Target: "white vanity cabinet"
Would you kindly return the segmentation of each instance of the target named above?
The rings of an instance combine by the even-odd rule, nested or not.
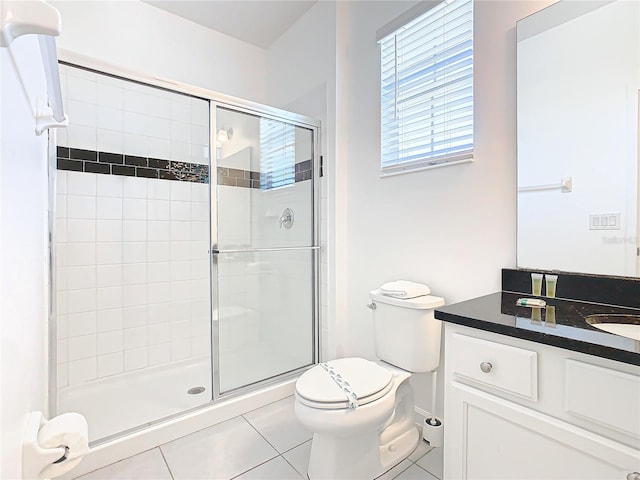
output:
[[[640,367],[458,325],[445,323],[445,413],[444,476],[446,480],[471,479],[543,480],[547,479],[570,480],[640,480],[640,425]]]

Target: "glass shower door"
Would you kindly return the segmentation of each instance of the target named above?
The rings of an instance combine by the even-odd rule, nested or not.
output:
[[[312,129],[284,121],[218,106],[215,111],[217,172],[216,209],[212,214],[216,228],[213,247],[214,285],[214,373],[219,395],[313,364],[315,355],[315,262],[313,157],[314,133]]]

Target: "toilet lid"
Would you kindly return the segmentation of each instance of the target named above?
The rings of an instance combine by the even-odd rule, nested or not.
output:
[[[340,375],[342,380],[347,382],[349,389],[358,396],[357,404],[362,405],[377,400],[386,394],[391,388],[393,380],[392,372],[371,361],[360,358],[344,358],[327,362],[327,365]],[[320,364],[306,371],[296,382],[296,392],[300,401],[309,406],[317,408],[340,409],[349,407],[349,402],[345,392],[325,369]]]

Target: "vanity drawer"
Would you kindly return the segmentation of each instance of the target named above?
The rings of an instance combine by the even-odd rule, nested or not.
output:
[[[494,388],[533,401],[537,401],[538,393],[537,352],[454,333],[449,346],[454,349],[449,358],[453,358],[452,370],[454,375],[459,378]]]
[[[564,407],[567,412],[595,423],[632,436],[640,439],[640,376],[568,359],[565,362],[565,398]]]

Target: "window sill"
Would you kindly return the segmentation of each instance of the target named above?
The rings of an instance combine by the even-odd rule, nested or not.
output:
[[[474,160],[472,156],[467,158],[433,164],[409,165],[403,167],[399,167],[380,172],[380,177],[382,178],[394,176],[404,174],[444,167],[461,164],[468,163],[472,163]]]

